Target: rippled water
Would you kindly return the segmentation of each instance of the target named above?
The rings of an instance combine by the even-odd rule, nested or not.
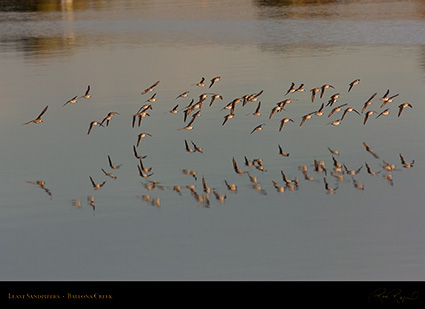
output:
[[[365,2],[219,1],[163,1],[53,1],[21,2],[0,1],[1,131],[0,221],[4,280],[420,280],[424,279],[423,206],[423,155],[424,151],[422,91],[424,84],[424,6],[421,1],[393,2],[369,1]],[[193,98],[196,103],[202,93],[209,93],[200,110],[202,115],[194,121],[192,130],[177,130],[185,126],[183,111]],[[363,104],[377,92],[368,110],[383,111],[380,99],[388,89],[394,97],[388,116],[372,115],[364,126]],[[229,111],[223,108],[232,100],[264,90],[256,102],[236,103],[234,118],[221,125]],[[132,126],[132,117],[155,92],[156,100],[140,125]],[[136,148],[151,176],[139,177],[140,160],[132,153],[140,132],[150,132]],[[314,116],[300,126],[302,116],[317,110],[339,92],[337,102],[324,107],[324,116]],[[327,83],[335,86],[312,103],[310,89]],[[106,127],[95,127],[87,134],[91,120],[101,121],[111,111],[118,112]],[[90,84],[91,98],[63,106],[71,97],[83,95]],[[331,125],[349,105],[361,113],[348,113],[339,126]],[[341,175],[334,173],[334,160],[359,173],[352,176],[343,168]],[[293,100],[269,119],[270,110],[279,102],[289,98]],[[21,125],[37,117],[45,106],[49,106],[40,124]],[[297,86],[304,84],[305,91],[286,94],[292,82]],[[193,143],[203,148],[203,153],[185,150],[185,139],[193,149]],[[347,103],[343,110],[327,117],[333,107]],[[107,182],[97,191],[91,186],[90,176],[98,183]],[[404,102],[412,103],[397,117],[398,105]],[[279,130],[280,120],[286,116],[294,119]],[[140,93],[157,81],[161,81],[151,93]],[[223,96],[209,106],[212,92]],[[114,170],[109,166],[108,156],[121,167]],[[348,92],[350,82],[358,78],[361,82]],[[222,78],[209,89],[210,80],[217,75]],[[203,177],[212,193],[205,194],[202,184]],[[324,162],[325,170],[316,169],[313,162]],[[336,190],[332,193],[325,189],[324,179]],[[261,100],[261,116],[252,115]],[[228,190],[226,183],[237,185],[237,192]],[[227,198],[222,202],[215,198],[214,191]],[[247,167],[245,160],[263,159]],[[175,98],[184,91],[189,91],[188,98]],[[411,168],[401,162],[400,153],[407,163],[415,162]],[[206,87],[195,86],[205,76]],[[392,171],[385,171],[385,164],[396,165]],[[103,173],[102,169],[117,176],[114,180]],[[232,159],[244,173],[235,172]],[[251,131],[259,124],[264,124],[262,131]],[[178,114],[168,113],[178,103]],[[290,156],[279,155],[278,145]],[[282,173],[294,182],[285,184]],[[365,163],[377,174],[369,174]],[[286,189],[280,193],[273,183]],[[332,155],[329,148],[341,153]],[[306,176],[300,169],[307,166]],[[364,143],[374,151],[368,152]]]

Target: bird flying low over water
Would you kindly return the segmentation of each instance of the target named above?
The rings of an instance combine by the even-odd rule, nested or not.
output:
[[[290,156],[289,155],[289,153],[284,151],[283,150],[281,146],[279,145],[278,144],[279,154],[286,157]]]
[[[209,104],[210,107],[214,102],[216,99],[220,99],[223,100],[223,96],[220,94],[213,94],[211,98],[211,100]]]
[[[363,125],[365,125],[369,117],[370,116],[375,113],[377,113],[376,111],[370,110],[371,111],[367,111],[364,118]]]
[[[320,98],[322,98],[326,89],[331,88],[335,89],[333,88],[335,87],[329,84],[325,84],[323,85],[322,85],[321,89]]]
[[[300,126],[301,126],[316,113],[314,112],[310,113],[309,113],[305,115],[302,117],[302,122],[301,120]]]
[[[350,83],[349,86],[348,92],[350,92],[353,86],[358,85],[360,81],[360,79],[356,79]]]
[[[113,179],[117,179],[117,177],[111,173],[110,173],[106,171],[102,168],[103,169],[101,169],[104,174],[109,177]]]
[[[415,160],[413,160],[409,163],[405,160],[401,153],[399,153],[400,160],[404,168],[409,168],[413,167],[413,165],[415,162]]]
[[[408,107],[413,108],[413,106],[409,103],[403,103],[398,106],[399,108],[398,116],[399,118],[401,114],[404,109],[404,108]]]
[[[377,118],[383,115],[384,116],[385,116],[389,115],[390,111],[389,113],[389,108],[386,109],[377,115],[379,116],[375,117]]]
[[[97,184],[90,175],[89,177],[90,179],[93,187],[94,187],[95,190],[99,190],[102,186],[103,187],[106,182],[107,181],[103,181],[101,184]]]
[[[221,77],[219,76],[212,78],[211,81],[210,86],[207,88],[211,88],[216,82],[220,81]]]
[[[251,132],[251,134],[255,132],[255,131],[259,131],[263,129],[263,126],[266,124],[262,123],[264,124],[261,124],[255,127]]]
[[[328,115],[328,117],[332,116],[335,112],[338,112],[342,110],[340,109],[348,104],[349,103],[345,103],[345,104],[340,105],[331,110],[331,111]]]
[[[176,97],[176,99],[180,98],[184,98],[188,96],[189,92],[190,91],[186,91],[182,93]]]
[[[204,87],[205,85],[204,80],[205,82],[205,78],[203,76],[200,81],[198,83],[192,84],[197,86],[200,87]]]
[[[369,105],[371,104],[373,99],[374,99],[377,94],[376,91],[364,104],[363,109],[362,107],[361,113],[364,113]]]
[[[359,115],[361,114],[355,109],[351,107],[349,107],[345,109],[341,118],[341,120],[343,120],[347,113],[350,112],[354,112],[358,114]]]
[[[295,85],[296,84],[292,82],[290,87],[287,91],[285,95],[290,94],[288,93],[292,93],[296,91]]]
[[[117,165],[113,164],[113,162],[110,156],[108,154],[107,158],[108,156],[108,162],[111,169],[116,169],[120,168],[122,164]]]
[[[192,117],[191,121],[184,127],[177,129],[180,130],[192,130],[193,128],[193,123],[197,117]]]
[[[120,115],[116,112],[109,112],[107,116],[101,121],[102,126],[105,121],[106,121],[106,126],[108,126],[110,121],[114,115]]]
[[[77,101],[78,96],[74,96],[74,97],[67,101],[63,106],[67,105],[69,103],[73,104],[78,102]]]
[[[316,95],[320,90],[320,88],[313,88],[310,90],[311,94],[311,100],[313,104]]]
[[[157,82],[153,84],[153,85],[141,92],[142,95],[147,93],[148,92],[152,92],[157,85],[158,85],[160,81],[157,81]]]
[[[260,116],[261,114],[260,110],[261,106],[261,101],[259,101],[255,111],[251,114],[255,116]]]
[[[139,134],[138,135],[137,145],[138,147],[143,137],[144,138],[145,136],[149,136],[151,137],[153,136],[149,133],[143,132]]]
[[[89,99],[91,97],[90,90],[90,85],[88,85],[88,87],[84,95],[80,97],[87,99]]]
[[[46,106],[39,115],[36,119],[29,121],[25,123],[23,123],[23,125],[27,125],[33,123],[39,123],[43,122],[42,120],[42,116],[44,115],[48,108],[48,106]]]
[[[290,118],[286,118],[288,117],[284,118],[280,121],[280,124],[279,131],[281,131],[285,123],[290,122],[295,122]]]
[[[99,123],[101,122],[96,121],[92,121],[90,124],[89,129],[87,135],[89,135],[91,131],[94,126],[98,125],[103,127],[103,124]]]

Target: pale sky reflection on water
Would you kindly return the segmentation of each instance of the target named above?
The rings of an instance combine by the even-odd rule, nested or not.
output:
[[[421,236],[424,214],[422,204],[423,145],[422,94],[424,79],[424,37],[418,30],[422,25],[423,2],[411,1],[382,18],[388,7],[381,2],[337,3],[276,6],[264,1],[228,2],[226,10],[215,2],[195,2],[75,1],[75,7],[43,7],[39,10],[0,11],[1,28],[0,53],[2,103],[0,149],[3,164],[0,168],[1,240],[6,253],[1,256],[4,280],[329,280],[423,280],[424,249]],[[378,94],[372,106],[379,110],[379,99],[388,89],[399,96],[390,104],[391,114],[362,125],[363,117],[350,112],[338,127],[327,125],[334,117],[315,117],[298,126],[302,116],[315,110],[335,92],[342,93],[336,105],[346,103],[359,110],[374,91]],[[182,108],[202,93],[211,91],[224,96],[209,107],[207,99],[192,131],[177,131],[184,125],[182,110],[176,116],[167,112],[177,104]],[[333,163],[328,147],[341,151],[337,159],[353,169],[363,167],[357,176],[344,175],[342,183],[330,174],[314,172],[314,160],[323,160],[330,171]],[[252,116],[257,102],[237,106],[234,119],[222,126],[225,105],[234,98],[261,91],[262,116]],[[196,193],[203,194],[201,180],[204,176],[209,187],[228,197],[222,204],[211,193],[209,206],[195,200],[185,185],[196,185]],[[137,148],[154,174],[147,179],[140,178],[132,148],[142,131],[152,133]],[[131,128],[131,117],[155,91],[158,96],[150,116],[143,119],[141,127]],[[281,170],[290,178],[299,180],[298,190],[279,193],[271,182],[283,183]],[[119,112],[104,129],[96,127],[87,135],[89,123],[94,120],[100,121],[111,111]],[[311,103],[309,90],[325,83],[336,86]],[[262,190],[254,189],[247,174],[239,175],[233,171],[232,158],[251,176],[257,177]],[[295,99],[281,112],[268,120],[270,109],[285,97]],[[207,82],[218,74],[223,78],[208,90],[192,86],[204,76]],[[244,157],[262,158],[265,172],[244,165]],[[122,167],[113,171],[117,179],[107,178],[100,169],[109,170],[107,155]],[[382,168],[382,159],[396,165],[391,185]],[[73,96],[83,94],[89,84],[92,98],[63,106]],[[305,83],[305,92],[284,96],[291,83]],[[21,125],[37,116],[45,105],[49,105],[42,124]],[[204,153],[187,153],[184,147],[185,139],[203,147]],[[406,101],[415,106],[397,117],[397,105]],[[142,96],[140,92],[159,79],[159,84],[154,92]],[[280,118],[287,116],[296,120],[278,131]],[[415,160],[414,168],[406,169],[400,163],[400,152],[409,162]],[[99,190],[93,190],[88,176],[106,184]],[[314,181],[305,180],[299,168],[305,164]],[[143,200],[143,195],[161,199],[159,207]],[[333,195],[326,192],[323,177],[337,189]],[[157,180],[159,186],[151,191],[146,189],[147,180]],[[224,180],[238,185],[238,193],[228,191]],[[366,172],[365,162],[380,173],[373,177]],[[362,81],[348,93],[348,84],[357,77]],[[364,141],[381,157],[377,159],[366,151]],[[288,158],[278,155],[278,144],[291,154]],[[46,190],[27,181],[45,180]],[[189,98],[176,100],[177,94],[190,90]],[[264,129],[250,134],[251,130],[260,123],[265,123]],[[184,168],[196,171],[196,177],[182,174]],[[355,189],[353,178],[365,185],[363,190]],[[183,186],[181,195],[170,189],[175,185]],[[89,205],[88,196],[94,196],[95,207]],[[84,255],[84,263],[74,257]],[[373,19],[361,16],[366,11],[370,15]]]

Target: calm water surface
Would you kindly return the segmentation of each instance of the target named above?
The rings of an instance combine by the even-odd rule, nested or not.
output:
[[[424,122],[423,91],[425,80],[425,6],[422,1],[347,1],[342,3],[334,1],[119,1],[0,1],[0,83],[2,112],[0,116],[0,175],[1,280],[421,280],[425,279],[424,209]],[[196,103],[202,93],[209,93],[191,130],[177,130],[185,126],[183,109],[194,99]],[[223,108],[232,100],[264,90],[256,102],[236,103],[234,118],[221,125],[229,111]],[[155,92],[156,100],[140,125],[132,126],[132,117]],[[136,148],[151,176],[141,178],[133,148],[141,131],[149,133]],[[90,121],[101,121],[110,112],[118,112],[104,128],[95,126],[88,136]],[[376,111],[363,126],[363,105],[374,93],[378,93],[367,110]],[[311,89],[328,83],[334,85],[323,94],[311,102]],[[63,106],[72,96],[82,96],[90,84],[92,98]],[[41,124],[21,125],[37,117],[45,106],[49,106]],[[348,112],[339,126],[331,125],[349,105],[360,113]],[[300,127],[302,116],[318,110],[324,102],[323,116],[314,115]],[[286,98],[293,100],[269,119],[271,109]],[[334,160],[359,173],[351,176],[343,166],[340,174],[334,172]],[[396,97],[383,108],[380,99],[388,89]],[[203,152],[187,152],[184,140],[202,146]],[[304,84],[305,91],[286,94],[292,82],[297,86]],[[412,104],[398,117],[398,105],[405,102]],[[89,175],[98,183],[107,182],[98,191],[93,188]],[[157,81],[161,81],[151,93],[140,93]],[[280,122],[285,116],[294,119],[279,130]],[[346,103],[342,110],[329,117],[332,108]],[[223,96],[209,106],[212,92]],[[327,105],[332,94],[340,93],[336,103]],[[314,162],[324,161],[325,170],[316,170]],[[224,203],[215,198],[213,191],[226,196]],[[109,165],[108,156],[121,168],[113,170]],[[222,78],[209,89],[210,80],[217,75]],[[400,153],[407,163],[415,162],[410,169],[401,163]],[[237,192],[228,190],[226,183],[237,185]],[[324,178],[334,190],[333,194],[325,189]],[[202,177],[212,193],[203,192]],[[250,167],[245,160],[263,159]],[[260,116],[252,115],[261,100]],[[387,107],[391,114],[375,118]],[[188,98],[175,98],[184,91],[189,91]],[[281,173],[295,182],[286,185]],[[195,86],[204,76],[206,87]],[[361,80],[348,92],[350,81]],[[244,173],[236,173],[231,159]],[[168,113],[178,103],[178,114]],[[116,180],[105,175],[102,169],[115,175]],[[278,145],[290,156],[279,155]],[[279,193],[273,182],[286,189]],[[250,133],[260,123],[264,129]],[[377,155],[366,151],[365,142]],[[385,163],[396,167],[386,172]],[[306,178],[299,167],[307,166]],[[328,149],[340,150],[337,156]],[[181,193],[172,189],[181,185]],[[368,173],[367,164],[376,175]]]

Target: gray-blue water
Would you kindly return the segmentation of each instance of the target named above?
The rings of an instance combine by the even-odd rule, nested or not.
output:
[[[425,82],[425,6],[422,1],[328,1],[324,4],[314,1],[119,1],[25,1],[18,3],[0,0],[0,133],[0,202],[1,280],[424,280],[425,274],[424,218],[424,121],[423,90]],[[264,90],[256,101],[235,104],[234,117],[222,125],[229,110],[223,108],[232,100]],[[157,96],[141,125],[132,127],[132,118],[153,94]],[[184,110],[193,98],[196,103],[202,93],[208,93],[205,102],[184,120]],[[87,134],[91,120],[102,121],[109,112],[118,112],[105,127],[96,126]],[[310,89],[329,83],[335,87],[318,94],[312,103]],[[83,95],[90,84],[91,98],[64,105],[71,97]],[[268,118],[273,107],[284,99],[292,99],[283,110]],[[323,116],[314,115],[300,127],[302,116],[318,110],[324,102]],[[359,111],[348,113],[337,127],[329,123],[341,117],[347,106]],[[152,169],[140,176],[140,160],[133,154],[133,145],[142,157],[143,167]],[[181,130],[197,111],[201,111],[191,130]],[[285,94],[293,82],[297,87],[303,84],[305,91]],[[23,124],[36,118],[47,105],[42,123]],[[381,108],[382,98],[387,90],[394,99]],[[204,152],[188,152],[185,147],[185,139],[190,147],[201,146]],[[90,175],[96,183],[106,183],[98,191],[91,185]],[[161,81],[152,92],[140,93],[157,81]],[[280,121],[286,117],[293,119],[279,131]],[[399,104],[411,103],[398,118]],[[332,108],[344,104],[342,110],[329,117]],[[376,92],[371,104],[362,112],[364,103]],[[210,80],[217,75],[222,78],[209,89]],[[209,106],[213,92],[223,95]],[[335,103],[326,105],[335,93],[341,94]],[[108,155],[116,165],[123,164],[116,170],[109,166]],[[151,133],[136,144],[139,132]],[[261,116],[252,115],[261,100]],[[363,124],[368,109],[376,112]],[[205,179],[211,193],[205,192],[201,180]],[[212,192],[227,196],[221,203]],[[237,185],[237,191],[230,191],[225,183]],[[175,98],[186,90],[190,92],[187,98]],[[376,118],[387,107],[391,114]],[[279,144],[290,156],[279,155]],[[195,86],[204,76],[206,87]],[[350,81],[361,80],[348,92]],[[235,172],[232,158],[243,173]],[[116,180],[106,175],[102,170],[114,173]],[[168,112],[178,104],[178,114]],[[326,169],[314,167],[322,160]],[[335,192],[326,190],[324,179]],[[343,166],[335,171],[334,160]],[[358,174],[350,175],[347,170],[359,170]],[[263,130],[251,132],[262,123]],[[292,182],[285,183],[282,173]],[[374,153],[366,151],[365,142]]]

